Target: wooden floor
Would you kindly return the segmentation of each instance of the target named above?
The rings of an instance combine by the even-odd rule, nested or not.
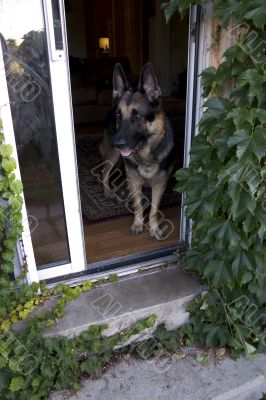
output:
[[[84,224],[84,232],[87,258],[87,262],[89,263],[127,255],[153,249],[162,248],[178,242],[179,230],[179,223],[180,207],[178,206],[161,210],[165,217],[163,217],[163,224],[167,225],[169,235],[165,239],[158,241],[154,241],[150,240],[147,227],[141,235],[134,236],[129,233],[129,229],[133,221],[133,217],[132,215],[88,225],[89,224]]]

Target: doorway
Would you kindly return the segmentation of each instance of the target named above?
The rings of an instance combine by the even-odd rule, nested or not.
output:
[[[129,230],[133,220],[132,212],[121,202],[116,199],[105,200],[100,174],[102,160],[99,151],[106,116],[112,107],[112,76],[115,63],[121,63],[128,78],[136,85],[143,65],[148,61],[152,62],[162,93],[163,110],[173,125],[176,142],[175,169],[181,167],[188,158],[191,137],[194,128],[192,114],[199,101],[193,97],[197,90],[197,41],[192,38],[190,26],[196,22],[196,7],[192,7],[191,17],[182,20],[176,15],[169,24],[165,23],[159,0],[104,0],[100,2],[80,0],[2,0],[0,6],[0,90],[1,115],[6,142],[12,144],[17,165],[16,176],[23,182],[23,226],[22,245],[18,244],[19,265],[23,265],[23,258],[27,256],[28,268],[27,281],[52,279],[73,274],[85,274],[133,265],[147,263],[173,253],[179,242],[179,232],[185,224],[181,208],[181,200],[178,194],[172,190],[175,183],[174,176],[170,180],[160,207],[160,220],[168,228],[164,240],[150,241],[147,228],[140,236],[131,236]],[[126,198],[125,172],[121,162],[112,174],[111,183],[113,190]],[[149,188],[144,194],[151,201]],[[186,91],[187,69],[189,77]]]
[[[105,0],[101,1],[67,0],[65,4],[72,97],[76,147],[81,205],[87,261],[89,265],[100,261],[122,257],[143,252],[175,246],[179,240],[181,199],[178,193],[173,190],[175,183],[174,175],[170,178],[161,202],[160,219],[165,229],[165,236],[162,240],[150,241],[147,223],[142,235],[132,236],[129,231],[134,216],[127,206],[128,190],[125,183],[126,177],[123,162],[116,166],[111,175],[111,187],[115,194],[114,198],[105,199],[101,174],[103,162],[99,151],[103,136],[106,117],[112,108],[112,77],[115,64],[120,62],[128,79],[136,87],[143,64],[151,61],[162,92],[162,108],[173,126],[176,145],[175,170],[183,166],[186,110],[186,92],[189,18],[180,19],[177,14],[167,26],[158,0]],[[146,190],[143,196],[151,201],[151,190]]]

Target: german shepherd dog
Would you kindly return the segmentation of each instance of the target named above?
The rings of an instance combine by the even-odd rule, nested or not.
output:
[[[143,232],[144,220],[142,198],[142,186],[149,186],[152,190],[152,199],[149,217],[149,225],[150,239],[162,240],[164,235],[158,224],[158,212],[161,199],[166,187],[169,177],[173,170],[174,152],[174,134],[169,121],[164,114],[161,108],[161,91],[154,73],[152,64],[148,63],[144,67],[141,73],[137,90],[132,90],[127,81],[123,70],[120,64],[115,65],[113,76],[113,109],[107,117],[103,141],[101,147],[101,154],[104,161],[108,161],[102,171],[102,175],[105,197],[111,197],[111,190],[109,184],[109,179],[112,168],[122,156],[124,161],[131,198],[133,202],[134,220],[130,230],[131,234],[137,235]]]

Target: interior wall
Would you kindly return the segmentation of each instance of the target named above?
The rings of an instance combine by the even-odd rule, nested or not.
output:
[[[112,22],[112,0],[92,0],[88,1],[85,0],[85,13],[86,25],[87,47],[87,59],[93,59],[100,55],[99,54],[98,41],[100,37],[109,37],[110,41],[110,55],[112,55],[112,49],[113,45],[112,40],[112,29],[113,31]]]
[[[139,74],[143,64],[142,49],[142,10],[143,2],[148,0],[113,0],[113,55],[116,57],[120,57],[125,56],[129,58],[133,74]]]
[[[187,66],[188,40],[188,18],[184,18],[183,21],[177,13],[168,24],[166,24],[164,14],[161,8],[161,0],[156,0],[155,15],[149,18],[149,58],[153,65],[160,84],[163,95],[169,95],[174,88],[172,81],[177,82],[177,76],[186,70]]]
[[[73,56],[82,58],[86,58],[87,54],[86,35],[85,12],[85,7],[84,0],[70,0],[68,1],[70,11],[66,11],[66,16],[68,35],[68,42],[69,54]]]
[[[182,20],[177,13],[167,25],[161,6],[161,0],[149,0],[148,10],[152,15],[143,16],[143,3],[148,0],[89,0],[69,0],[70,10],[66,12],[68,32],[69,54],[77,57],[93,59],[99,56],[98,41],[99,37],[110,37],[110,55],[118,57],[127,56],[130,60],[133,73],[138,74],[142,68],[143,60],[143,44],[145,40],[142,34],[143,30],[148,32],[145,60],[152,62],[161,87],[163,95],[170,95],[174,87],[173,82],[178,82],[178,75],[186,70],[187,66],[188,30],[188,16]]]
[[[160,83],[160,87],[163,95],[169,94],[169,85],[170,63],[170,25],[165,23],[164,15],[161,9],[161,0],[156,0],[155,11],[155,15],[149,19],[149,61],[153,64],[156,75]]]
[[[188,14],[182,21],[180,16],[176,12],[176,15],[171,19],[170,26],[170,36],[171,34],[170,43],[170,82],[174,81],[177,82],[177,75],[187,70],[188,54],[188,39],[189,19]]]

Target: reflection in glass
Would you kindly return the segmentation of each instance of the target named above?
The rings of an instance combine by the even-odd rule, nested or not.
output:
[[[41,0],[0,0],[0,20],[1,40],[4,56],[5,69],[11,104],[11,109],[20,167],[24,189],[26,206],[29,219],[34,250],[37,265],[58,264],[70,261],[60,174],[53,108],[48,57],[42,6]]]

